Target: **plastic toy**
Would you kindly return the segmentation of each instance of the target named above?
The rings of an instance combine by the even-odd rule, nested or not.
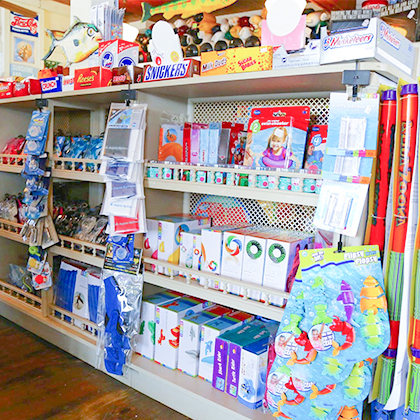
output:
[[[51,39],[51,45],[47,53],[42,60],[47,60],[56,48],[60,46],[67,61],[66,65],[73,63],[77,63],[85,60],[97,50],[102,37],[95,25],[88,23],[83,23],[76,17],[73,24],[58,41],[50,30],[46,29],[47,34]]]

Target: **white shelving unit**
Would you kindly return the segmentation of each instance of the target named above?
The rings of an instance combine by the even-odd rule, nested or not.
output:
[[[138,101],[148,103],[145,155],[147,159],[156,159],[158,148],[157,142],[162,111],[189,114],[190,118],[214,118],[215,112],[222,102],[263,100],[285,98],[303,98],[306,91],[313,98],[327,98],[330,91],[344,91],[345,87],[341,84],[342,70],[355,68],[355,63],[347,63],[287,70],[182,79],[131,85],[138,93]],[[295,226],[299,219],[310,219],[298,225],[304,230],[311,231],[311,220],[318,201],[316,194],[245,187],[215,184],[213,175],[217,167],[199,167],[210,174],[210,183],[180,181],[179,172],[186,169],[185,165],[149,162],[144,166],[159,167],[159,178],[145,178],[146,210],[149,217],[163,214],[194,211],[202,196],[233,198],[252,208],[253,222],[259,215],[274,226]],[[115,378],[191,418],[203,420],[218,418],[241,420],[270,418],[257,410],[249,410],[230,397],[215,390],[208,382],[166,369],[135,354],[124,378]],[[41,299],[0,280],[0,314],[90,364],[95,366],[95,324],[53,305],[51,292],[43,293]],[[53,132],[61,123],[71,130],[73,122],[94,134],[102,132],[109,102],[122,102],[121,92],[130,88],[126,85],[96,89],[56,93],[45,95],[53,115],[47,148],[52,157]],[[271,296],[287,298],[287,293],[252,285],[253,290],[258,289],[263,297],[261,302],[211,289],[191,279],[200,273],[189,269],[187,277],[171,277],[152,272],[145,273],[145,294],[156,291],[156,287],[170,288],[221,304],[280,321],[283,312],[281,308],[269,304]],[[51,158],[53,182],[89,182],[90,198],[98,205],[101,201],[102,181],[98,173],[98,161],[78,159]],[[34,96],[1,100],[0,147],[9,139],[18,134],[25,134],[38,95]],[[7,276],[9,263],[25,263],[27,250],[19,234],[22,225],[0,219],[0,245],[4,250],[0,267],[0,279]],[[63,256],[102,267],[104,247],[60,235],[60,242],[50,249],[50,254]],[[24,183],[20,176],[22,156],[0,155],[0,195],[22,191]],[[413,83],[395,66],[370,61],[359,63],[359,68],[377,73],[395,82],[400,78]],[[278,176],[319,179],[320,175],[299,173],[273,172],[278,187]],[[268,172],[245,168],[223,168],[223,172],[245,173],[254,177]],[[174,169],[174,179],[163,179],[161,174],[164,167]],[[245,283],[217,276],[218,280],[248,288]],[[160,261],[159,265],[174,268],[171,264]],[[145,263],[157,265],[157,261],[146,259]]]

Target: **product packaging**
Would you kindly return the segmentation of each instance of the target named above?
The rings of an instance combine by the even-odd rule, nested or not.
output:
[[[139,60],[139,45],[136,43],[126,41],[119,39],[101,42],[100,41],[98,52],[99,54],[100,66],[112,70],[113,68],[132,65],[137,67]]]
[[[323,162],[326,148],[328,125],[312,125],[309,131],[305,158],[304,169],[306,169],[312,173],[316,173],[322,169]]]
[[[227,64],[226,69],[228,74],[233,73],[239,73],[256,71],[271,70],[272,68],[272,56],[273,54],[271,46],[260,46],[262,47],[238,48],[234,48],[227,50]]]
[[[103,67],[91,67],[89,68],[75,70],[74,83],[74,90],[87,89],[103,87],[110,86],[112,82],[112,71],[107,68]]]
[[[161,80],[177,79],[181,78],[192,77],[195,75],[200,75],[200,62],[196,60],[191,59],[187,59],[181,63],[160,65],[156,67],[150,65],[145,67],[145,74],[144,72],[143,82],[151,82]]]

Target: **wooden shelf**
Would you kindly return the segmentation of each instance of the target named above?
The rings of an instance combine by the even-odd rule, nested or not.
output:
[[[17,173],[21,173],[21,172],[24,168],[25,158],[26,160],[26,155],[4,154],[0,153],[0,171],[4,172]],[[19,164],[18,160],[22,160],[23,164]]]
[[[14,241],[22,243],[27,244],[23,239],[20,233],[21,228],[22,229],[23,225],[19,223],[14,222],[4,219],[0,218],[0,236]]]
[[[145,264],[152,264],[156,267],[156,272],[145,271],[144,280],[147,283],[184,293],[219,304],[275,320],[281,321],[284,311],[284,309],[267,303],[272,297],[281,298],[288,298],[290,294],[278,290],[256,285],[209,273],[185,268],[162,261],[148,258],[144,258]],[[199,278],[200,276],[220,282],[225,284],[225,290],[230,286],[235,286],[246,289],[246,295],[248,291],[256,291],[262,293],[262,298],[265,302],[256,301],[243,297],[213,289],[200,285],[198,281],[192,280],[191,277],[195,278]],[[172,275],[168,276],[157,273],[157,266],[164,267],[173,270],[181,270],[189,275],[189,277],[175,276]]]
[[[104,182],[104,178],[99,175],[99,167],[102,160],[71,158],[67,158],[59,157],[61,158],[52,157],[52,176],[56,178],[93,182]]]

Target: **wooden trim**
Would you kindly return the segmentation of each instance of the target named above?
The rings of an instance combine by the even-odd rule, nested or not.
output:
[[[36,14],[38,13],[33,11],[3,0],[0,0],[0,7],[4,8],[11,11],[22,15],[26,17],[34,18],[39,14]]]

